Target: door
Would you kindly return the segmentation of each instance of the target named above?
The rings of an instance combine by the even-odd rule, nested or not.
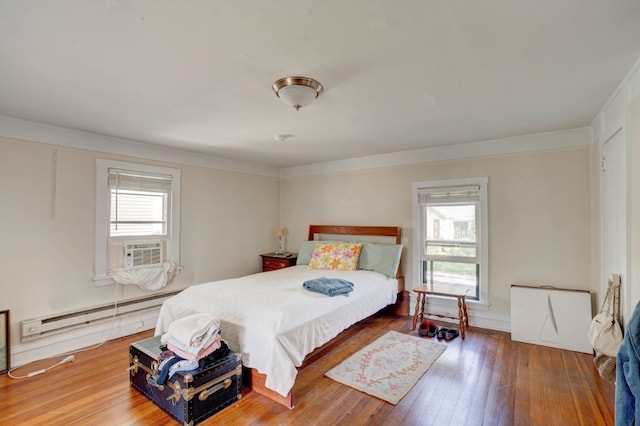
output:
[[[621,296],[621,311],[624,312],[627,277],[626,274],[627,260],[626,183],[626,163],[624,131],[620,130],[602,145],[601,155],[602,159],[601,176],[602,192],[601,196],[602,206],[602,270],[600,293],[598,299],[598,309],[606,290],[606,283],[612,274],[620,274],[622,279]]]

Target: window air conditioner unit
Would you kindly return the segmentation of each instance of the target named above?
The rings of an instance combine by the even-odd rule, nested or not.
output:
[[[163,260],[163,246],[162,242],[150,242],[148,243],[129,243],[125,245],[125,269],[132,269],[142,267],[158,266],[162,264]]]

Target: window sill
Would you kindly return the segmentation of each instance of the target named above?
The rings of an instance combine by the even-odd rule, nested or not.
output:
[[[96,286],[103,286],[115,284],[115,282],[111,277],[107,276],[96,276],[93,278],[93,282],[94,280]]]

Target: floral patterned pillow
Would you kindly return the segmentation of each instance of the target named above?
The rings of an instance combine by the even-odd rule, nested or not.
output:
[[[309,269],[339,270],[348,271],[358,270],[358,260],[363,244],[359,243],[342,242],[326,243],[317,242],[308,265]]]

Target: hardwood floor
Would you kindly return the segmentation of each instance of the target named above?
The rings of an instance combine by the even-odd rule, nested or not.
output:
[[[411,318],[380,314],[355,325],[345,332],[341,342],[301,369],[294,388],[295,407],[289,410],[249,390],[244,390],[242,400],[201,423],[205,425],[223,424],[240,425],[499,425],[612,425],[614,417],[614,385],[600,378],[593,366],[591,355],[510,341],[510,334],[470,327],[464,341],[458,338],[446,343],[448,348],[407,395],[395,406],[367,395],[324,377],[326,371],[390,329],[415,335],[411,329]],[[96,349],[76,354],[76,360],[29,379],[13,380],[5,374],[0,376],[0,425],[153,425],[176,424],[169,416],[128,385],[128,344],[152,335],[151,331],[139,334],[111,341]],[[31,364],[13,373],[20,375],[49,366],[60,359]]]

